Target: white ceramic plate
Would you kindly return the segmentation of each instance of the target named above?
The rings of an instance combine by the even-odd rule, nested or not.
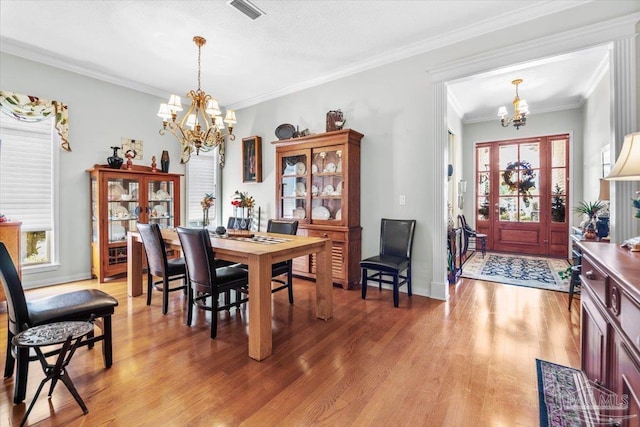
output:
[[[157,200],[165,200],[170,198],[170,197],[169,193],[163,190],[159,190],[155,193],[156,199]]]
[[[108,199],[114,201],[120,201],[121,199],[121,195],[126,192],[124,188],[118,183],[110,183],[108,186]]]
[[[324,172],[331,173],[335,173],[337,168],[335,163],[328,163],[325,167]]]
[[[297,182],[296,185],[296,196],[305,196],[306,194],[306,188],[305,183],[301,182]]]
[[[312,185],[312,194],[313,196],[317,196],[319,192],[319,189],[317,185]]]
[[[338,209],[337,213],[336,211],[335,219],[337,220],[341,220],[341,209]]]
[[[111,224],[110,228],[111,234],[111,240],[121,240],[125,239],[126,235],[126,231],[124,227],[122,225],[118,224]]]
[[[300,219],[304,219],[306,216],[306,212],[304,208],[300,207],[295,209],[294,209],[292,214],[294,218]]]
[[[128,219],[129,217],[129,211],[123,206],[116,206],[112,211],[112,218],[117,219]]]
[[[338,196],[339,195],[341,194],[342,186],[342,181],[341,181],[336,185],[335,192]]]
[[[157,214],[154,216],[159,217],[165,217],[167,212],[165,206],[158,204],[153,207],[153,211]]]
[[[325,220],[329,219],[330,217],[330,212],[326,207],[322,206],[318,206],[314,208],[313,207],[311,215],[312,219]]]
[[[318,173],[318,168],[314,163],[312,166],[312,173]]]
[[[301,162],[297,162],[295,166],[295,170],[297,175],[304,175],[306,172],[306,165],[303,163]]]
[[[131,194],[132,200],[137,200],[138,198],[138,191],[139,190],[136,189],[132,190]]]
[[[323,194],[327,195],[331,195],[335,190],[333,186],[330,184],[329,184],[325,186],[323,190]]]

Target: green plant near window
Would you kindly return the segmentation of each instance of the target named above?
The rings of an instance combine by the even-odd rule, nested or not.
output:
[[[600,201],[591,202],[587,202],[583,201],[584,202],[580,202],[578,206],[574,207],[574,212],[577,213],[587,215],[591,219],[595,218],[599,210],[603,208],[604,204]]]
[[[562,197],[562,191],[559,185],[556,184],[553,191],[553,195],[551,208],[552,212],[552,222],[564,222],[565,220],[566,209],[564,197]]]

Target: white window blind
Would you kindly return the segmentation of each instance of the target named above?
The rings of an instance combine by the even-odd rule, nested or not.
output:
[[[22,231],[51,231],[53,227],[53,160],[52,149],[53,119],[46,120],[39,122],[24,122],[0,113],[0,211],[10,219],[22,221]]]
[[[186,172],[187,178],[186,186],[187,192],[187,224],[192,225],[202,224],[203,214],[201,203],[207,192],[216,196],[216,175],[218,160],[217,149],[207,152],[202,152],[198,155],[192,154],[188,163]],[[216,224],[216,215],[218,199],[215,203],[209,210],[209,220],[210,224]]]

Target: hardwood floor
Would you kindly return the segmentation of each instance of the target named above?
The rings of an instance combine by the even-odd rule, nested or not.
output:
[[[334,288],[334,317],[327,322],[315,319],[315,283],[297,279],[295,283],[295,305],[288,305],[286,291],[273,294],[273,355],[260,363],[247,357],[247,308],[219,314],[218,338],[209,339],[209,314],[197,309],[191,329],[184,324],[185,310],[181,293],[170,295],[169,314],[161,314],[161,293],[155,292],[151,307],[145,305],[146,297],[128,298],[124,280],[101,284],[91,281],[29,291],[28,298],[88,287],[97,287],[115,296],[120,302],[113,319],[114,361],[111,369],[104,370],[99,343],[94,350],[78,349],[67,371],[90,410],[86,417],[63,385],[59,383],[50,401],[42,392],[26,424],[50,426],[195,426],[202,425],[289,426],[327,425],[336,426],[533,426],[539,424],[535,358],[539,358],[579,368],[579,301],[574,300],[572,312],[567,311],[568,294],[464,279],[452,288],[449,302],[401,294],[399,308],[393,308],[391,291],[370,289],[365,302],[358,292]],[[13,405],[13,379],[4,379],[0,392],[0,425],[18,425],[43,375],[39,363],[31,363],[26,403]],[[0,312],[0,353],[4,370],[7,316]]]

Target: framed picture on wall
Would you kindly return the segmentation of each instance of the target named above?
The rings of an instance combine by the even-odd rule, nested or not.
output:
[[[261,146],[261,137],[257,136],[251,136],[242,139],[242,168],[243,182],[262,182],[262,169]]]

